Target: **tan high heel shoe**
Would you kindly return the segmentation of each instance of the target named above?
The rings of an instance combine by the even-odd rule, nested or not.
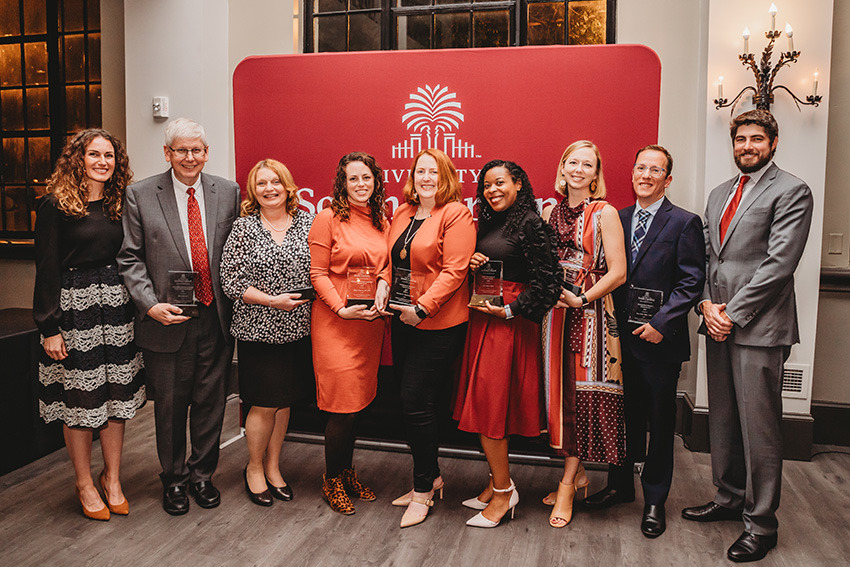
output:
[[[557,528],[562,528],[569,524],[572,518],[573,502],[576,492],[576,488],[575,484],[571,484],[567,485],[559,482],[559,487],[557,493],[557,498],[550,516],[549,521],[550,526]]]
[[[404,513],[400,523],[401,528],[409,527],[423,522],[426,518],[430,509],[434,504],[433,497],[435,491],[431,491],[428,495],[423,496],[418,494],[414,494],[410,503]]]
[[[392,506],[408,506],[412,500],[414,489],[392,501]],[[435,493],[439,493],[439,498],[443,500],[443,494],[444,482],[441,476],[434,479],[432,491]]]
[[[75,492],[80,502],[84,516],[90,519],[101,521],[108,521],[110,518],[110,513],[108,507],[105,505],[101,508],[97,510],[89,510],[83,502],[79,488],[75,488]]]
[[[109,501],[108,493],[105,484],[105,470],[103,470],[99,477],[99,483],[103,491],[105,499],[105,503],[110,512],[119,515],[129,515],[129,504],[125,496],[123,502],[117,505],[112,505]]]
[[[584,466],[580,464],[574,478],[574,483],[577,494],[580,489],[584,488],[584,494],[583,499],[587,497],[589,483]],[[557,497],[557,490],[550,493],[541,500],[545,505],[552,506],[555,504]]]

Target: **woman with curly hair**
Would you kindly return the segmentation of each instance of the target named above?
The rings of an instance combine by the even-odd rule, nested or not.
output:
[[[377,377],[385,325],[376,305],[386,305],[385,288],[381,288],[384,297],[376,297],[378,275],[387,281],[388,257],[386,241],[385,193],[382,170],[371,155],[361,152],[344,155],[338,165],[333,190],[331,207],[323,210],[316,215],[308,237],[311,259],[310,279],[319,299],[312,307],[311,333],[318,408],[329,413],[325,434],[325,452],[326,468],[322,493],[333,510],[348,515],[356,512],[349,496],[368,501],[376,500],[375,494],[358,480],[353,467],[354,425],[358,413],[374,399],[377,389]]]
[[[245,487],[251,501],[262,506],[271,506],[275,499],[292,500],[293,492],[280,473],[280,456],[289,421],[291,405],[303,397],[305,378],[311,377],[310,348],[310,304],[306,294],[310,287],[310,257],[307,239],[314,215],[298,208],[298,189],[288,169],[275,159],[266,159],[257,163],[248,174],[246,197],[241,206],[241,217],[235,221],[223,250],[221,265],[222,291],[234,300],[231,333],[237,340],[240,398],[247,408],[245,433],[249,457],[244,473]]]
[[[555,190],[564,197],[556,206],[544,208],[543,217],[556,232],[558,256],[566,271],[571,289],[563,288],[557,305],[547,316],[543,326],[543,343],[545,395],[550,445],[565,458],[565,469],[557,489],[544,499],[544,503],[553,506],[549,522],[552,527],[563,528],[571,521],[574,496],[580,487],[587,493],[588,479],[581,465],[582,460],[621,464],[625,450],[620,346],[611,292],[626,281],[626,259],[622,226],[616,209],[605,201],[606,191],[599,150],[591,141],[581,140],[570,145],[562,154],[556,175]]]
[[[557,302],[560,292],[558,269],[551,232],[539,216],[532,187],[524,170],[511,161],[495,160],[487,163],[480,173],[477,191],[479,229],[475,254],[471,258],[470,267],[473,271],[490,261],[502,261],[502,303],[488,301],[479,306],[472,306],[453,418],[459,421],[459,429],[478,434],[490,469],[490,482],[482,494],[462,502],[465,506],[482,511],[467,522],[469,526],[493,528],[519,503],[518,493],[510,475],[508,460],[508,435],[537,436],[545,429],[541,400],[542,365],[540,346],[540,323],[546,313]]]
[[[121,487],[119,476],[125,424],[146,401],[141,356],[133,341],[133,309],[127,290],[120,280],[115,259],[123,239],[121,217],[125,189],[133,176],[123,144],[103,129],[88,129],[74,135],[64,148],[48,185],[49,194],[40,202],[35,226],[36,270],[33,314],[42,338],[43,354],[39,363],[40,413],[45,422],[62,420],[65,442],[76,474],[76,492],[86,518],[108,520],[111,513],[125,515],[130,511]],[[104,463],[98,482],[106,497],[102,500],[90,474],[93,430],[99,431]]]

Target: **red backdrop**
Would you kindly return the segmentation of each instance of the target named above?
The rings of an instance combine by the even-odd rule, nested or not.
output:
[[[527,171],[538,199],[555,198],[553,183],[561,152],[574,140],[590,139],[600,147],[610,202],[619,208],[632,203],[630,172],[635,151],[640,147],[657,141],[661,65],[656,54],[646,46],[606,45],[345,53],[250,57],[240,63],[233,76],[237,180],[244,189],[248,172],[257,161],[270,156],[283,162],[291,171],[307,208],[314,211],[327,205],[338,158],[351,151],[365,151],[374,155],[385,171],[385,179],[392,206],[396,207],[414,155],[420,148],[437,147],[447,152],[460,172],[467,204],[471,205],[478,173],[485,162],[495,158],[515,161]]]

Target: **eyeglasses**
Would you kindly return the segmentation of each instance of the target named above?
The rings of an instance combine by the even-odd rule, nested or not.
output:
[[[178,148],[176,149],[169,146],[169,150],[176,154],[182,158],[186,157],[190,154],[194,157],[196,157],[204,155],[206,151],[206,148]]]
[[[633,170],[636,174],[641,175],[648,171],[651,177],[657,178],[663,176],[667,169],[657,167],[657,166],[648,167],[642,164],[634,164]]]

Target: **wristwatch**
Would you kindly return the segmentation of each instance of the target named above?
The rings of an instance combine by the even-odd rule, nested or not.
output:
[[[590,303],[584,293],[578,295],[582,302],[581,308],[586,308]]]
[[[512,319],[514,316],[510,307],[511,306],[507,304],[502,308],[504,308],[505,314],[505,319],[508,320]]]
[[[428,317],[428,313],[418,304],[414,306],[414,312],[416,316],[423,320]]]

